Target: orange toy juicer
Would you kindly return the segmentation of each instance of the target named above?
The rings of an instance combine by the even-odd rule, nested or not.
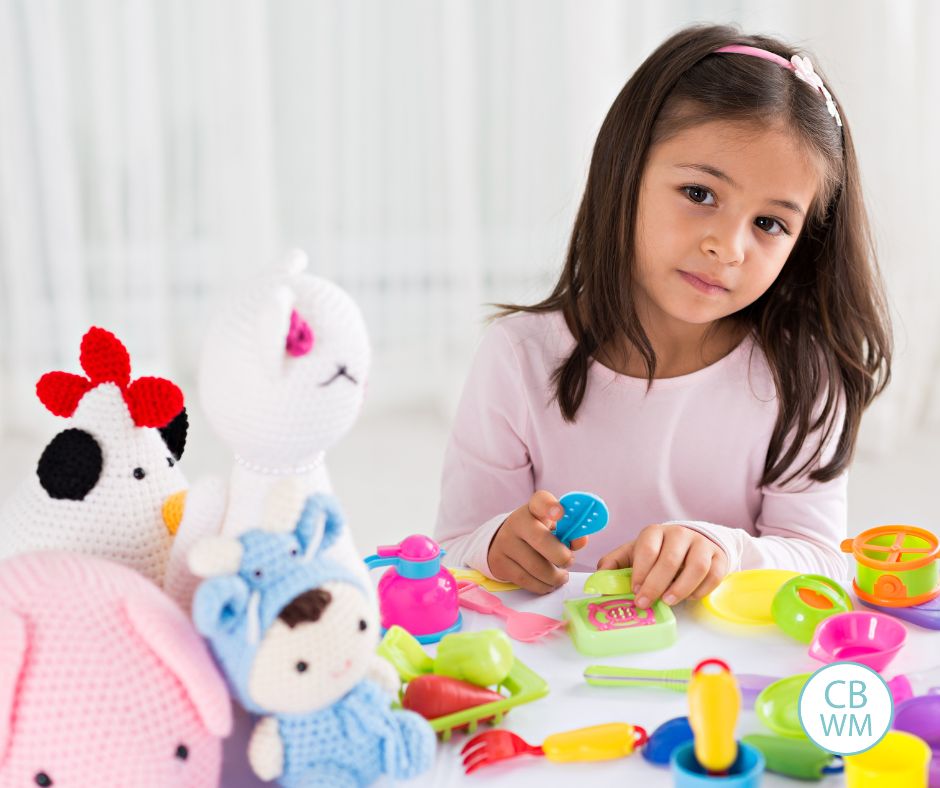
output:
[[[853,582],[854,593],[865,603],[877,606],[895,608],[920,606],[940,597],[940,539],[929,531],[909,525],[885,525],[866,530],[853,538],[841,542],[841,551],[853,554],[856,562],[856,576]]]

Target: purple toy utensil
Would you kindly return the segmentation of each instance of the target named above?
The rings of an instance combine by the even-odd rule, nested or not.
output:
[[[473,583],[461,582],[458,593],[460,606],[484,614],[494,614],[506,619],[506,632],[509,637],[522,642],[533,642],[553,631],[565,627],[565,622],[535,613],[516,611],[504,605],[499,598]]]
[[[584,677],[587,683],[596,686],[611,686],[645,688],[655,688],[686,692],[691,674],[691,669],[673,669],[653,670],[612,666],[594,665],[584,669]],[[763,689],[778,680],[776,677],[756,674],[741,674],[736,673],[735,677],[741,690],[743,708],[753,708],[757,697]]]

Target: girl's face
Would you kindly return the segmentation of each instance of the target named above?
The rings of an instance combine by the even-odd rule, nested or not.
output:
[[[638,206],[635,303],[648,331],[704,327],[751,304],[771,286],[783,267],[804,224],[819,182],[819,169],[787,131],[737,122],[713,121],[683,131],[651,148],[642,179]]]

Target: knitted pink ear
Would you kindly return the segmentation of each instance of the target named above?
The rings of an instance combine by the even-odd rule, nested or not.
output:
[[[214,664],[203,641],[180,610],[168,600],[166,605],[155,604],[151,595],[137,595],[126,598],[124,605],[131,625],[157,657],[181,683],[207,730],[217,737],[227,737],[232,730],[232,716],[230,699],[224,682]]]
[[[304,356],[312,349],[314,342],[314,336],[312,330],[307,322],[296,310],[292,310],[290,317],[290,324],[286,340],[286,349],[289,355],[296,357]]]
[[[22,671],[27,647],[27,634],[25,622],[19,615],[4,607],[0,607],[0,765],[5,760],[8,744],[12,736],[15,697],[20,675]]]

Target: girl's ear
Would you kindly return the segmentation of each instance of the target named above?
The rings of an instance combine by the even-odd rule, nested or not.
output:
[[[15,698],[20,675],[23,670],[28,643],[26,623],[21,616],[5,607],[0,606],[0,642],[3,646],[0,650],[0,765],[4,761],[8,744],[12,736]]]
[[[344,517],[337,501],[333,496],[318,492],[307,499],[294,533],[306,555],[325,551],[337,541],[344,525]]]
[[[216,737],[225,737],[232,731],[232,717],[230,699],[224,682],[215,667],[204,643],[176,605],[157,605],[149,595],[130,596],[124,602],[125,612],[136,633],[183,687],[207,730]]]
[[[250,590],[247,584],[237,575],[226,575],[207,580],[200,584],[193,599],[192,616],[197,630],[204,636],[210,639],[231,632],[245,613],[249,602]]]

